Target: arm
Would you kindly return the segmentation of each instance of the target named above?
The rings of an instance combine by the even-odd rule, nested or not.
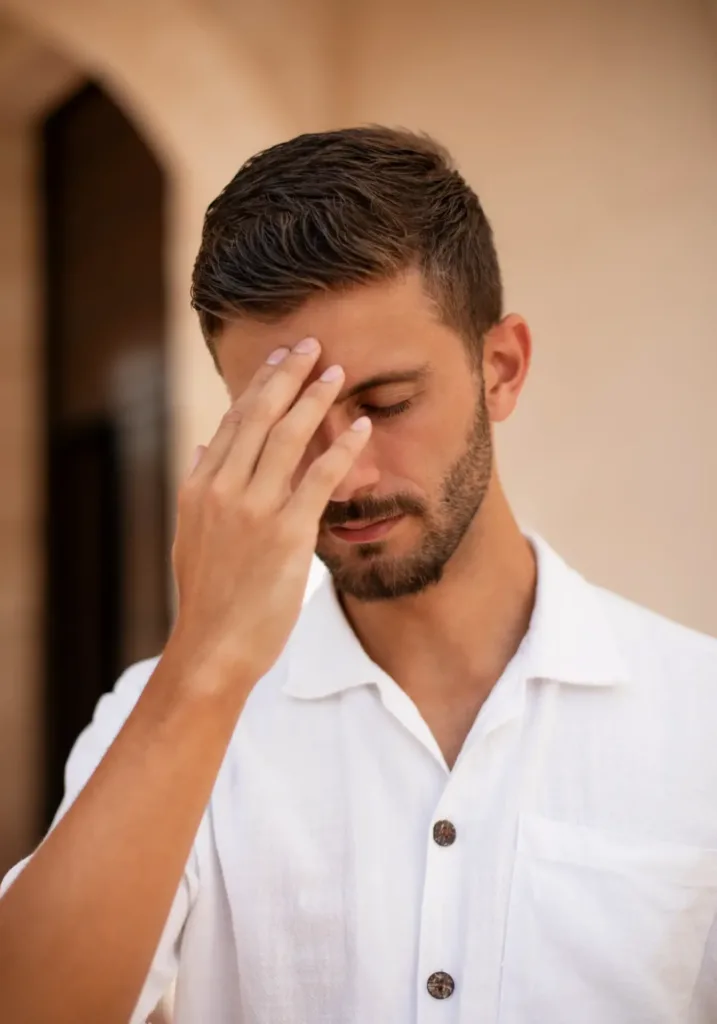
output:
[[[29,1021],[129,1020],[160,937],[241,704],[239,693],[234,701],[189,699],[183,695],[180,677],[168,658],[160,664],[117,738],[80,795],[0,901],[0,1019]]]
[[[111,691],[102,695],[95,709],[92,720],[76,740],[65,767],[65,782],[63,799],[50,827],[50,831],[56,828],[72,806],[105,755],[137,703],[142,692],[157,665],[158,659],[154,658],[134,665],[124,672]],[[148,1013],[168,989],[177,974],[181,937],[199,891],[198,861],[193,848],[175,897],[130,1024],[143,1024]],[[32,860],[31,855],[11,870],[0,884],[0,898]]]
[[[266,365],[227,416],[181,492],[174,558],[180,612],[166,651],[121,731],[79,796],[0,901],[0,1019],[36,1024],[101,1020],[126,1024],[136,1003],[237,720],[252,686],[277,659],[299,614],[313,554],[319,519],[329,498],[365,444],[369,432],[348,430],[291,485],[306,448],[340,389],[342,378],[314,382],[296,399],[319,355],[294,353],[280,365]]]

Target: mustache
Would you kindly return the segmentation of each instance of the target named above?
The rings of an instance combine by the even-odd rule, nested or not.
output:
[[[352,522],[392,518],[402,515],[422,516],[425,512],[425,505],[415,497],[403,493],[384,497],[369,496],[353,499],[347,502],[329,502],[322,518],[322,523],[325,528],[340,527]]]

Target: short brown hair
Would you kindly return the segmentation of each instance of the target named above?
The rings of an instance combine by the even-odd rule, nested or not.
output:
[[[418,267],[446,323],[455,328],[473,348],[502,316],[502,282],[492,231],[477,196],[455,168],[448,153],[432,139],[406,131],[376,126],[302,135],[251,157],[207,210],[192,282],[192,301],[209,347],[225,321],[243,316],[273,321],[294,311],[316,292],[339,290],[392,277]]]

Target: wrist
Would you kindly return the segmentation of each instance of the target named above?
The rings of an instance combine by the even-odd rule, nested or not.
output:
[[[178,620],[170,636],[160,662],[161,673],[172,679],[177,692],[190,698],[216,698],[222,701],[237,701],[243,703],[256,681],[252,675],[250,666],[233,651],[226,650],[222,646],[208,640],[199,642],[188,634]]]

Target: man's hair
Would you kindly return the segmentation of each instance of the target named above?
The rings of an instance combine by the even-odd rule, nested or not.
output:
[[[471,350],[480,351],[484,333],[502,318],[502,282],[492,231],[478,198],[453,165],[449,154],[430,137],[376,126],[302,135],[251,157],[207,210],[192,282],[192,301],[210,350],[225,321],[245,317],[274,322],[294,311],[313,295],[391,279],[415,268],[421,272],[426,290],[436,303],[443,321],[463,336]]]

